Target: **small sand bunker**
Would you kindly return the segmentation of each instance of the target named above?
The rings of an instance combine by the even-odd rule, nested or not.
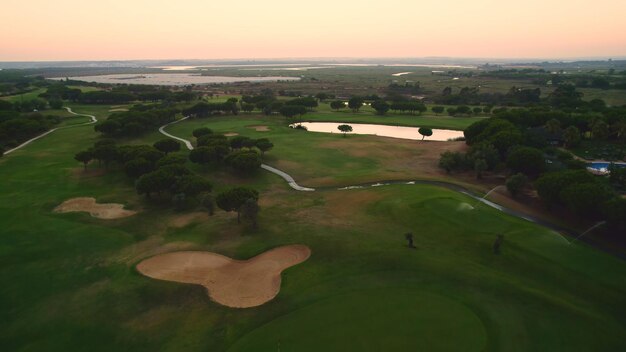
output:
[[[125,205],[114,203],[109,203],[97,204],[95,198],[87,197],[80,197],[67,200],[55,208],[54,211],[59,213],[76,212],[88,212],[93,217],[104,219],[115,219],[127,217],[137,213],[134,211],[123,209]]]
[[[129,111],[129,109],[123,108],[116,108],[114,109],[110,109],[109,112],[125,112]]]
[[[258,125],[254,126],[249,126],[247,127],[252,128],[256,130],[256,131],[263,132],[270,131],[269,127],[265,125]]]
[[[225,135],[224,136],[228,137],[240,135],[238,133],[234,132],[228,132],[223,134]]]
[[[223,305],[236,308],[245,308],[259,306],[273,299],[279,293],[281,282],[281,271],[307,260],[311,253],[310,249],[303,245],[289,245],[272,249],[248,260],[243,261],[235,260],[217,253],[196,251],[184,251],[162,254],[147,259],[137,264],[137,270],[144,275],[156,279],[201,285],[206,288],[209,296],[212,300]]]

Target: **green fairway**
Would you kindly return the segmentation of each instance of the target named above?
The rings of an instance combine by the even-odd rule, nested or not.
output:
[[[199,208],[178,212],[171,206],[148,201],[137,195],[132,182],[117,165],[107,171],[92,163],[85,172],[72,156],[99,140],[91,125],[58,130],[0,159],[0,309],[0,351],[272,351],[494,351],[618,351],[626,349],[626,268],[623,261],[577,242],[571,244],[559,234],[481,204],[463,194],[435,186],[399,185],[353,190],[294,191],[278,176],[262,171],[250,178],[234,177],[229,171],[190,166],[215,184],[217,192],[233,185],[250,185],[260,191],[259,231],[237,224],[236,214],[221,212],[192,221],[186,220],[191,212],[207,212]],[[185,121],[169,126],[166,131],[190,140],[193,129],[206,126],[217,132],[233,132],[253,138],[268,137],[276,146],[265,155],[265,162],[289,172],[302,185],[334,186],[386,179],[416,177],[447,179],[441,171],[426,171],[422,160],[438,157],[438,144],[367,136],[340,136],[289,129],[284,118],[242,114],[238,116]],[[279,296],[262,306],[246,309],[227,308],[211,301],[202,287],[150,279],[139,274],[134,265],[155,254],[181,250],[213,251],[236,259],[249,259],[269,249],[286,244],[306,244],[313,252],[308,260],[284,271]],[[57,214],[52,209],[72,197],[95,197],[100,202],[122,203],[139,214],[119,220],[98,220],[84,213]],[[105,120],[111,106],[72,106],[75,112],[93,114]],[[140,138],[121,140],[120,144],[152,143],[165,137],[155,131]],[[506,236],[501,255],[494,255],[491,247],[498,233]],[[417,249],[407,249],[403,234],[412,231]],[[268,126],[267,133],[250,127]]]
[[[271,351],[276,349],[295,351],[335,351],[357,350],[362,351],[406,351],[410,350],[455,351],[462,349],[468,351],[480,351],[486,346],[486,335],[480,319],[467,308],[451,300],[414,290],[399,288],[391,288],[356,292],[343,295],[334,296],[281,317],[259,328],[238,341],[229,351]],[[391,334],[388,327],[394,327]]]

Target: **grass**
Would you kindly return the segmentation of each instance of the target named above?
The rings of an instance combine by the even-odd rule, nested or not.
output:
[[[174,226],[183,214],[136,196],[132,183],[119,170],[103,173],[93,164],[85,173],[72,156],[98,139],[91,125],[57,131],[0,160],[0,315],[0,348],[4,351],[36,350],[55,351],[208,351],[246,351],[275,350],[280,342],[281,350],[380,350],[482,350],[486,351],[571,350],[617,351],[625,349],[626,319],[626,268],[622,261],[579,243],[569,244],[556,233],[481,205],[470,211],[459,211],[461,203],[475,203],[464,195],[434,186],[403,185],[346,191],[293,192],[279,177],[264,172],[250,179],[235,178],[226,171],[196,169],[215,181],[220,190],[230,184],[250,184],[261,190],[260,228],[256,233],[236,224],[235,215],[219,212],[207,221]],[[239,259],[249,258],[275,246],[299,242],[312,248],[311,259],[284,272],[281,291],[275,300],[253,309],[230,309],[211,302],[202,287],[153,280],[139,275],[133,266],[152,254],[182,249],[215,251]],[[287,167],[288,172],[307,174],[298,168],[315,169],[342,181],[354,181],[391,165],[373,150],[381,148],[375,137],[355,136],[348,138],[290,130],[279,120],[242,116],[238,118],[191,121],[170,126],[169,131],[187,135],[200,124],[222,131],[238,131],[252,137],[268,136],[277,146],[266,156]],[[76,196],[95,196],[99,201],[123,203],[141,212],[133,217],[113,221],[97,220],[85,214],[56,214],[51,211],[58,203]],[[104,117],[110,107],[84,106],[73,110]],[[495,257],[490,248],[497,234],[505,234],[503,253]],[[406,249],[403,234],[412,230],[418,250]],[[364,148],[362,157],[339,149],[343,143]],[[160,138],[156,132],[124,143],[148,143]],[[247,126],[254,124],[270,125],[272,132],[257,132]],[[394,147],[398,141],[383,139],[393,153],[412,146]]]

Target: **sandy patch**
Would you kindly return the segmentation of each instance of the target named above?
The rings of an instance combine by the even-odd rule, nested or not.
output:
[[[190,251],[175,252],[158,255],[140,262],[137,266],[137,270],[144,275],[155,279],[201,285],[206,288],[209,296],[212,300],[223,305],[236,308],[245,308],[259,306],[273,299],[278,293],[280,289],[282,271],[308,259],[311,252],[307,246],[301,245],[289,245],[272,249],[248,260],[240,261],[212,252]]]
[[[128,109],[124,108],[116,108],[114,109],[110,109],[109,112],[125,112],[129,111]]]
[[[230,137],[239,135],[238,133],[234,132],[228,132],[223,134],[225,135],[223,136]]]
[[[55,208],[54,211],[59,213],[76,212],[88,212],[93,217],[104,219],[115,219],[127,217],[137,213],[134,211],[123,209],[125,205],[114,203],[109,203],[97,204],[95,198],[87,197],[80,197],[67,200]]]
[[[258,125],[254,126],[249,126],[247,127],[252,128],[256,130],[256,131],[263,132],[270,131],[269,127],[265,125]]]

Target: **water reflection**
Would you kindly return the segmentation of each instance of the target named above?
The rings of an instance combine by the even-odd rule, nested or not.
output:
[[[345,123],[343,122],[304,122],[299,124],[307,128],[309,132],[341,133],[338,129],[338,125],[347,124],[353,127],[352,134],[363,134],[414,140],[421,140],[422,138],[418,131],[420,127],[408,127],[371,124]],[[424,138],[424,140],[435,141],[445,141],[456,138],[463,137],[463,131],[440,129],[432,129],[434,135]],[[297,124],[292,124],[291,127],[293,127]]]

